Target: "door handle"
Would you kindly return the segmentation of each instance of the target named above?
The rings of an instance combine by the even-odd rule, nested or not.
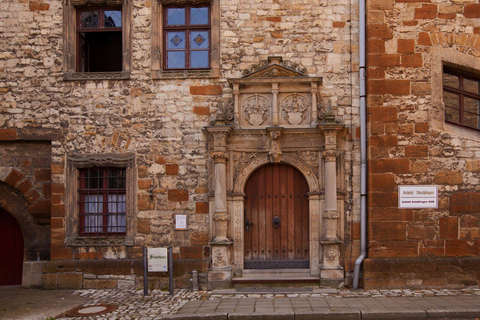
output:
[[[281,222],[280,217],[277,216],[273,218],[273,226],[276,230],[277,229],[280,227]]]
[[[245,231],[248,232],[249,232],[250,228],[250,226],[254,224],[254,223],[249,222],[248,218],[245,218],[245,224],[244,222]]]
[[[244,209],[244,221],[245,219],[244,224],[245,232],[249,232],[250,228],[253,224],[253,223],[248,220],[247,215],[247,211],[248,210]]]

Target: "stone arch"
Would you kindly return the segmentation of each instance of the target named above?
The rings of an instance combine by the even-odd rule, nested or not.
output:
[[[233,244],[233,274],[237,276],[241,276],[244,268],[244,244],[243,240],[244,212],[244,189],[247,181],[251,174],[261,166],[271,163],[269,156],[267,154],[263,154],[250,161],[247,165],[243,167],[234,182],[232,197],[233,205],[231,214],[232,218],[232,227],[234,243]],[[319,242],[321,229],[320,216],[321,207],[320,192],[320,185],[319,180],[312,169],[302,160],[292,155],[287,154],[283,154],[280,162],[291,166],[299,170],[307,182],[310,194],[309,203],[310,231],[309,229],[310,249],[310,272],[312,276],[319,276],[319,263],[320,259]]]
[[[37,254],[39,254],[41,260],[50,260],[50,231],[48,226],[37,224],[28,209],[29,204],[23,195],[19,190],[12,187],[8,184],[0,180],[0,208],[12,215],[17,221],[22,231],[24,238],[24,261],[32,261],[37,259]]]
[[[320,192],[320,185],[317,177],[311,168],[304,162],[300,159],[292,155],[284,154],[281,159],[281,163],[287,164],[292,166],[299,170],[302,174],[306,180],[309,187],[309,191],[312,193]],[[254,159],[245,166],[243,167],[241,171],[238,175],[234,183],[233,192],[236,193],[243,193],[247,181],[251,174],[260,167],[266,164],[271,163],[269,156],[265,154]]]

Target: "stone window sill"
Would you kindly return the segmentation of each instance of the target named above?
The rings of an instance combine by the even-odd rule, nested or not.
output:
[[[127,236],[125,237],[67,237],[66,242],[67,246],[75,247],[96,246],[94,247],[103,246],[134,246],[133,236]]]
[[[130,79],[130,71],[123,71],[121,72],[65,72],[63,78],[63,79],[67,81],[84,80],[123,80]]]
[[[212,69],[208,70],[178,70],[172,71],[160,70],[156,70],[152,71],[152,80],[173,79],[199,78],[216,78],[220,77],[220,73],[219,69]]]

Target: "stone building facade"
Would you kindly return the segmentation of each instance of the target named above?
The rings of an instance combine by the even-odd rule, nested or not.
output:
[[[283,250],[285,254],[253,259],[270,261],[266,266],[274,280],[291,276],[282,264],[287,263],[301,281],[339,285],[344,283],[354,253],[351,236],[351,223],[358,206],[358,143],[354,133],[358,123],[358,4],[354,1],[256,1],[84,0],[7,0],[0,4],[2,20],[0,141],[9,157],[1,157],[1,186],[23,203],[22,213],[31,224],[25,225],[2,192],[2,209],[19,220],[27,246],[41,252],[43,288],[130,288],[142,285],[142,247],[173,247],[175,280],[178,287],[189,287],[191,270],[197,270],[204,288],[231,286],[234,281],[265,274],[244,268],[246,200],[245,187],[250,176],[262,166],[290,171],[306,189],[295,189],[270,196],[284,198],[270,204],[271,210],[290,209],[275,214],[280,231],[271,235],[279,247],[267,242],[262,250]],[[188,44],[191,66],[172,68],[168,57],[178,55],[185,33],[181,30],[201,30]],[[168,21],[179,17],[173,8],[185,10],[187,18],[203,19],[202,28],[182,25],[175,37]],[[87,189],[101,181],[110,187],[111,177],[124,184],[124,191],[105,191],[105,184],[93,193]],[[168,280],[163,273],[150,275],[151,286],[164,287]],[[292,215],[295,206],[306,215],[303,225],[286,229],[296,221]],[[32,160],[25,168],[23,163],[39,154],[36,144],[41,145],[47,167]],[[187,215],[187,229],[175,229],[176,215]],[[206,68],[193,58],[202,57],[202,49],[208,55]],[[24,261],[33,263],[37,256],[25,250]],[[259,221],[255,222],[249,231],[263,234]],[[284,247],[297,236],[297,256],[292,247]],[[45,250],[42,240],[50,237],[50,250]],[[39,235],[31,240],[26,234],[37,229]],[[291,174],[278,171],[279,180]],[[100,10],[98,16],[92,17],[91,9]],[[281,180],[282,189],[289,184],[287,180]],[[112,218],[104,216],[114,207]]]
[[[216,288],[254,282],[284,282],[331,286],[351,285],[355,259],[360,255],[360,164],[359,1],[327,0],[244,0],[6,0],[0,3],[0,78],[0,218],[13,216],[23,235],[23,281],[28,286],[26,271],[40,273],[43,288],[133,288],[142,286],[142,248],[173,246],[175,286],[189,288],[192,270],[198,271],[201,288]],[[475,79],[479,49],[478,1],[458,0],[447,1],[367,0],[369,185],[368,190],[368,256],[364,263],[363,284],[367,287],[417,287],[478,284],[479,219],[476,198],[478,131],[445,121],[441,67],[458,68]],[[398,185],[438,185],[439,209],[398,209]],[[162,273],[150,273],[151,287],[165,287],[169,279]],[[186,216],[186,227],[179,228],[175,220]]]

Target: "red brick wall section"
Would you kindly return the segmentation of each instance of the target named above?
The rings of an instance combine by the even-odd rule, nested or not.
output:
[[[17,131],[12,129],[0,129],[0,157],[3,165],[0,174],[0,176],[4,176],[3,181],[20,192],[29,203],[28,210],[38,224],[50,224],[51,204],[52,193],[51,190],[52,185],[51,180],[51,146],[49,142],[25,142],[13,141],[17,136]]]
[[[370,0],[367,5],[367,86],[369,175],[368,180],[368,258],[365,264],[365,287],[370,288],[457,286],[480,283],[478,270],[480,250],[480,196],[478,192],[478,182],[480,178],[480,163],[475,156],[480,148],[480,143],[441,131],[432,125],[432,119],[439,111],[432,108],[432,92],[441,92],[441,88],[432,88],[431,74],[442,70],[432,70],[432,47],[443,47],[449,50],[476,56],[480,54],[480,39],[477,22],[480,17],[480,3],[449,1],[438,4],[422,0]],[[398,209],[398,185],[438,185],[439,207],[435,209]],[[455,34],[450,31],[452,26],[458,29]]]

